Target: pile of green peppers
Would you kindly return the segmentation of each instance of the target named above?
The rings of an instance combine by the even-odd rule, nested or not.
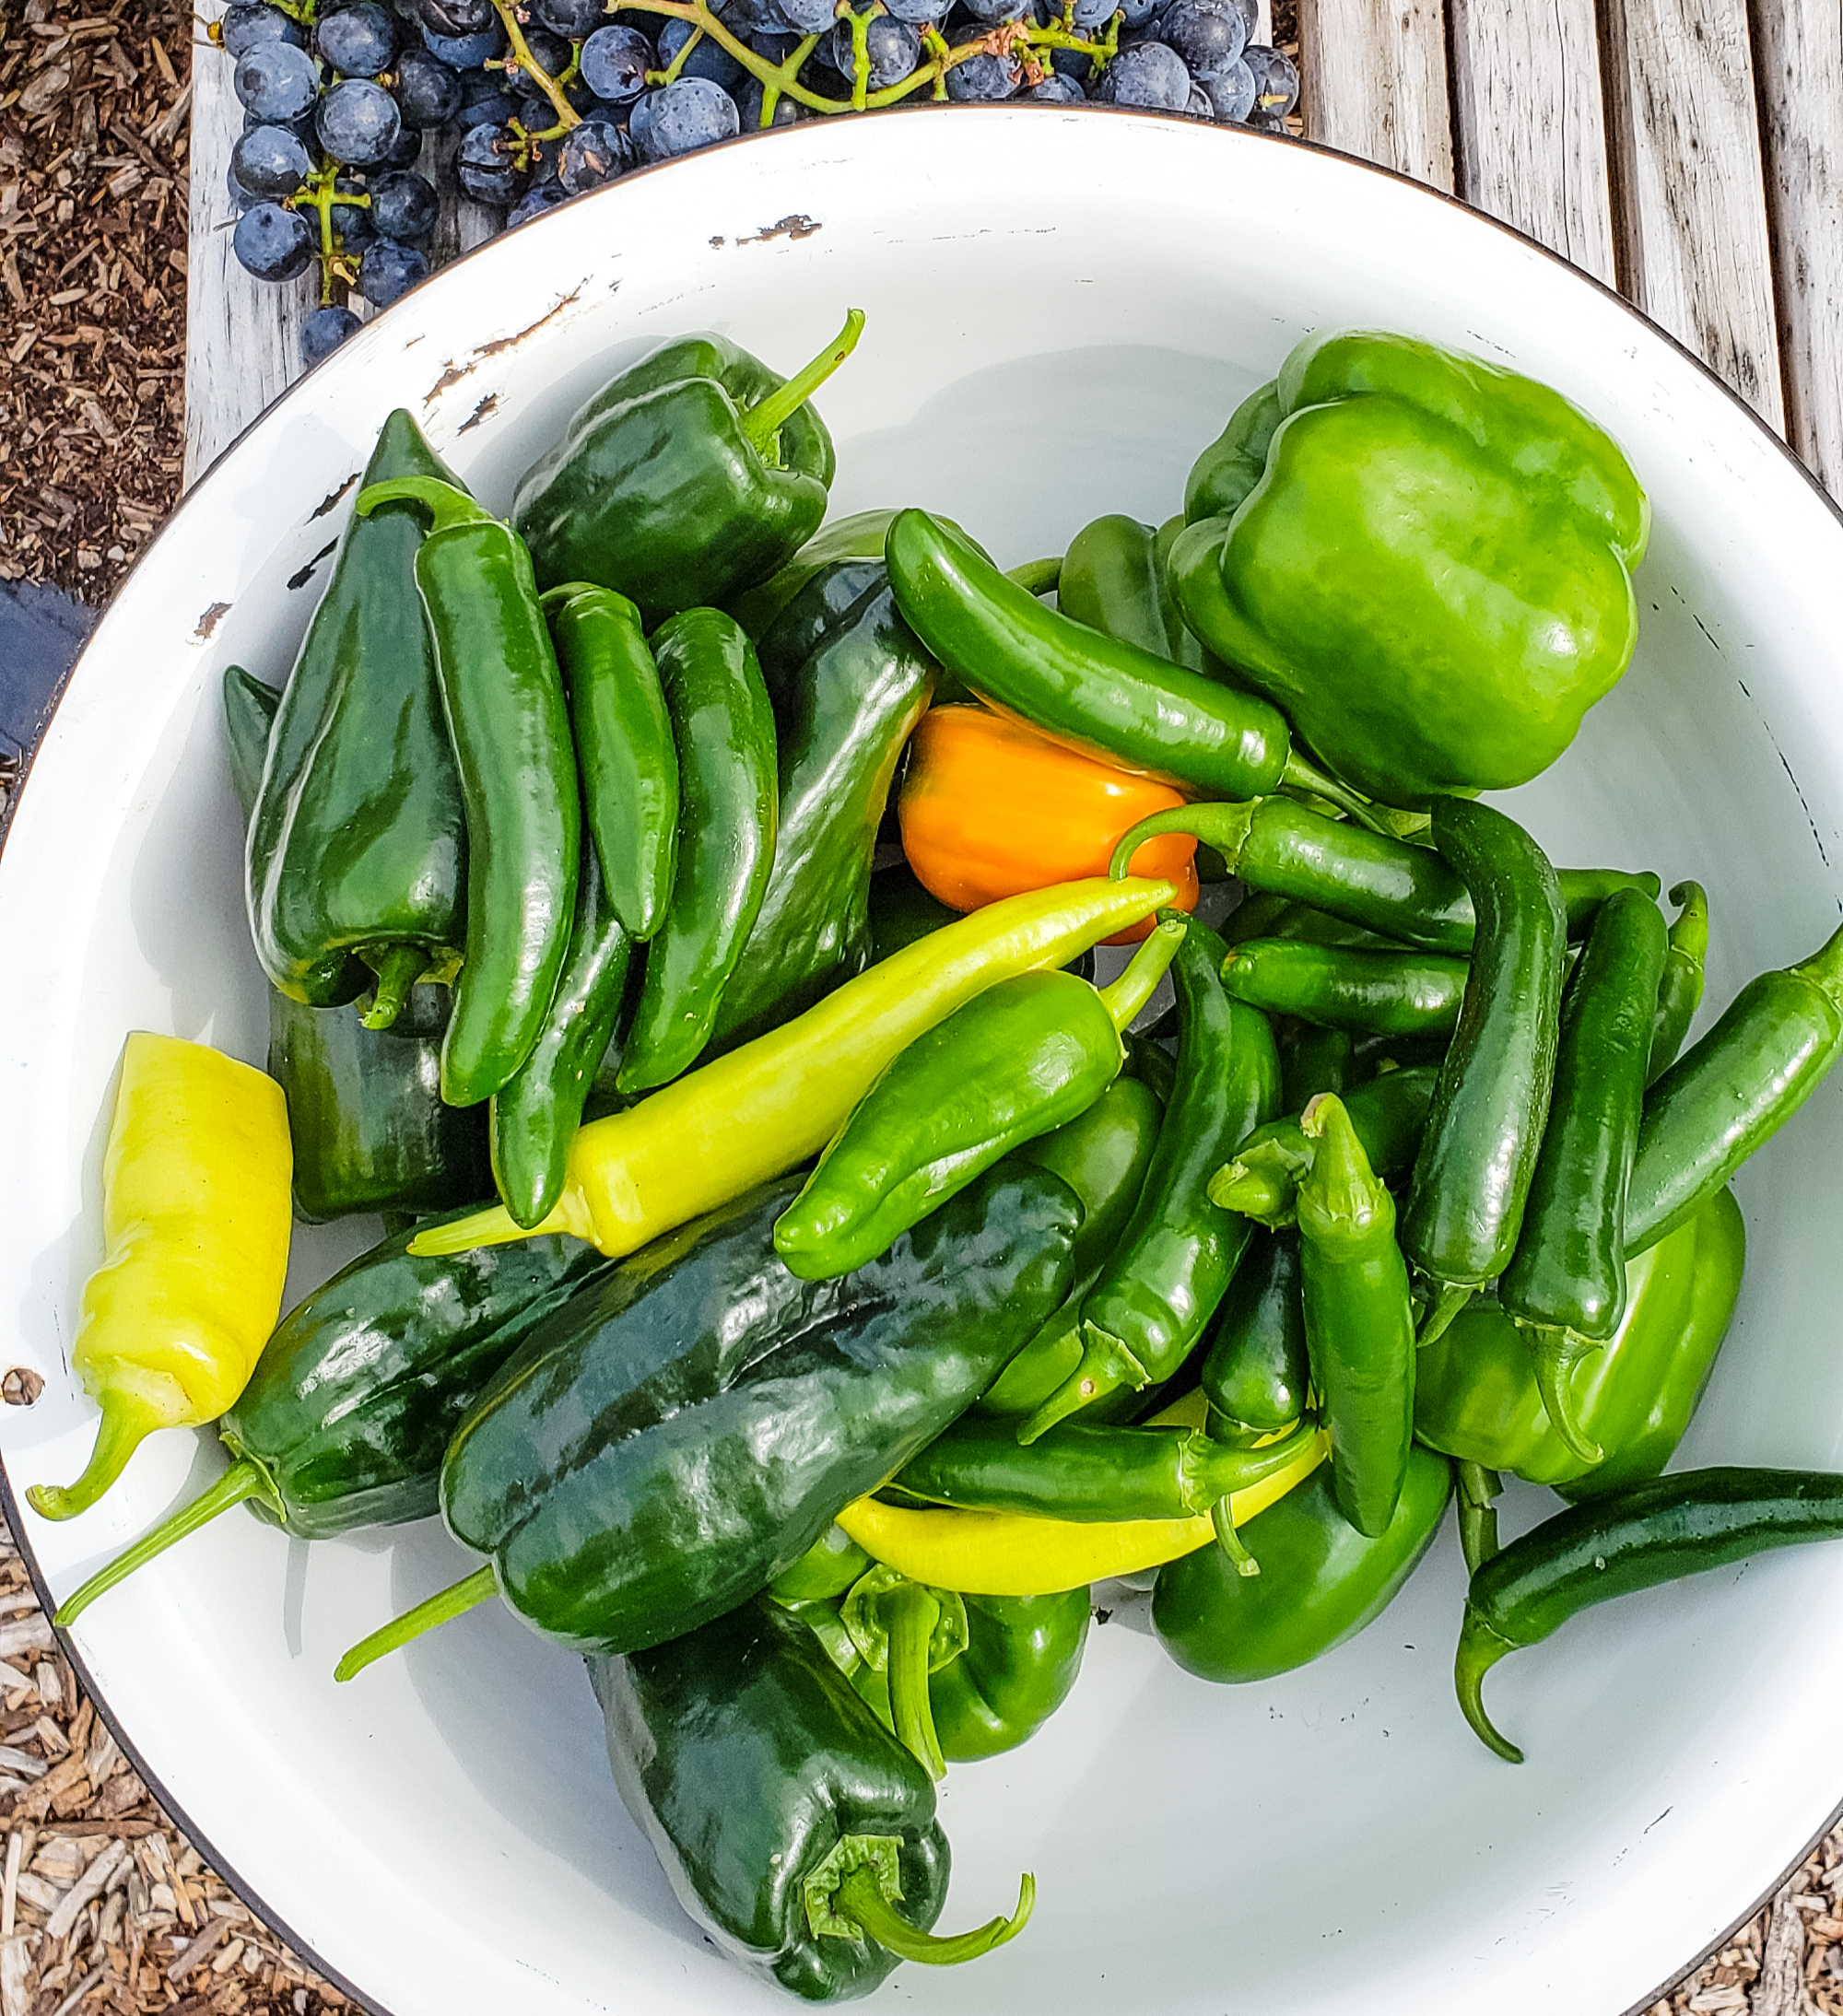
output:
[[[1031,1739],[1077,1684],[1098,1581],[1134,1582],[1171,1659],[1204,1681],[1264,1685],[1361,1632],[1395,1598],[1455,1508],[1471,1579],[1454,1672],[1465,1717],[1499,1755],[1520,1755],[1485,1714],[1484,1673],[1588,1604],[1770,1547],[1843,1534],[1843,1480],[1789,1471],[1666,1471],[1701,1399],[1740,1296],[1746,1240],[1730,1181],[1843,1054],[1843,932],[1802,963],[1753,979],[1693,1045],[1710,929],[1705,892],[1642,871],[1563,867],[1482,791],[1527,780],[1556,758],[1630,659],[1649,507],[1617,446],[1559,395],[1494,366],[1377,332],[1309,338],[1229,419],[1162,527],[1111,514],[1009,576],[955,523],[914,508],[822,523],[834,451],[810,395],[857,342],[860,316],[790,381],[712,334],[662,343],[596,392],[518,485],[509,522],[473,500],[403,413],[385,424],[291,677],[279,692],[233,669],[223,690],[255,950],[272,987],[271,1070],[288,1090],[299,1216],[383,1212],[388,1236],[288,1315],[219,1434],[230,1462],[217,1482],[65,1601],[59,1622],[237,1502],[308,1540],[438,1513],[477,1566],[348,1652],[342,1680],[487,1600],[589,1661],[616,1783],[687,1910],[734,1960],[809,2000],[864,1994],[900,1963],[973,1960],[1017,1934],[1032,1903],[948,1937],[937,1780]],[[963,924],[908,871],[886,816],[917,722],[946,698],[1004,713],[1057,748],[1170,787],[1166,809],[1107,837],[1111,877],[1025,893]],[[699,1200],[618,1240],[594,1211],[553,1216],[566,1190],[617,1200],[649,1109]],[[1198,844],[1203,882],[1239,885],[1206,923],[1151,880],[1120,895],[1142,843],[1175,832]],[[769,1098],[796,1049],[812,1098],[828,1063],[860,1073],[822,1130]],[[1500,1549],[1496,1508],[1508,1476],[1569,1505]],[[1104,986],[1086,947],[1125,925],[1141,942]]]

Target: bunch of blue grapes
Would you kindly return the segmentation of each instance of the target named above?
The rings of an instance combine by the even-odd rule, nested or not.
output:
[[[317,268],[320,302],[302,325],[303,361],[317,363],[358,326],[348,295],[385,307],[427,275],[441,193],[420,170],[429,135],[452,134],[451,172],[460,193],[520,223],[627,172],[748,132],[806,118],[898,103],[999,101],[1129,106],[1281,133],[1299,94],[1298,74],[1284,53],[1254,41],[1256,0],[631,0],[617,8],[592,0],[234,0],[213,33],[232,60],[245,124],[229,168],[236,258],[256,277],[287,282]]]

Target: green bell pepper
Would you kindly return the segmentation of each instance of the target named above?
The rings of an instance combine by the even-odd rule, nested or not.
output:
[[[1155,1631],[1177,1663],[1203,1679],[1223,1683],[1264,1681],[1307,1664],[1358,1633],[1388,1606],[1424,1555],[1440,1526],[1450,1490],[1451,1467],[1445,1458],[1417,1445],[1411,1448],[1401,1497],[1385,1532],[1367,1539],[1347,1523],[1335,1504],[1329,1468],[1323,1466],[1247,1524],[1243,1533],[1262,1571],[1251,1579],[1239,1575],[1219,1549],[1208,1546],[1168,1564],[1159,1572],[1151,1607]]]
[[[370,1026],[382,1027],[423,970],[459,960],[464,935],[466,832],[460,779],[443,717],[434,651],[416,590],[415,565],[422,539],[422,513],[403,502],[348,522],[280,704],[248,827],[245,885],[256,955],[275,987],[292,999],[315,1006],[342,1004],[362,992],[375,972],[385,976]],[[388,416],[362,478],[362,488],[407,476],[455,481],[404,410]]]
[[[839,339],[788,381],[722,335],[696,334],[663,342],[616,377],[575,413],[558,442],[520,478],[511,520],[531,548],[541,587],[584,580],[618,591],[639,604],[650,625],[690,606],[724,604],[775,574],[818,528],[836,464],[830,436],[806,401],[854,346],[864,318],[853,310]]]
[[[1725,1188],[1686,1222],[1627,1263],[1626,1314],[1604,1346],[1579,1358],[1567,1374],[1568,1394],[1582,1430],[1603,1452],[1595,1465],[1568,1448],[1545,1410],[1531,1354],[1512,1319],[1493,1302],[1477,1302],[1461,1312],[1444,1334],[1417,1353],[1415,1417],[1418,1439],[1459,1459],[1585,1496],[1655,1475],[1662,1470],[1687,1428],[1730,1323],[1742,1282],[1745,1240],[1741,1213]]]
[[[1438,793],[1511,787],[1541,774],[1571,742],[1585,711],[1623,675],[1637,639],[1637,608],[1630,579],[1649,536],[1649,503],[1624,455],[1600,428],[1555,392],[1501,368],[1400,335],[1350,332],[1308,337],[1287,357],[1276,381],[1248,399],[1192,470],[1185,501],[1189,524],[1171,554],[1173,586],[1188,626],[1236,674],[1283,708],[1304,741],[1344,780],[1394,806],[1426,807]]]

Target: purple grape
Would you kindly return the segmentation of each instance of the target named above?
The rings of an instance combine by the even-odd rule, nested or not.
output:
[[[300,330],[300,346],[304,367],[310,369],[321,362],[361,326],[358,317],[346,307],[328,305],[317,308],[305,318]]]
[[[450,37],[419,24],[421,37],[428,53],[453,69],[463,72],[477,71],[486,62],[500,55],[506,46],[504,29],[495,16],[487,29],[463,36]]]
[[[256,278],[278,282],[297,277],[313,262],[316,241],[304,217],[274,203],[261,201],[240,216],[233,233],[232,250],[240,264]]]
[[[1242,57],[1246,42],[1242,16],[1231,0],[1172,0],[1160,19],[1157,38],[1177,53],[1196,83],[1221,76]]]
[[[1255,81],[1255,108],[1281,116],[1297,109],[1301,83],[1297,66],[1282,53],[1269,45],[1249,44],[1242,53]]]
[[[1205,80],[1203,87],[1211,100],[1216,120],[1222,123],[1238,123],[1245,121],[1254,105],[1255,87],[1252,72],[1245,62],[1237,61],[1220,77]]]
[[[682,76],[698,76],[710,80],[733,95],[747,73],[739,62],[712,39],[704,36],[691,51],[678,73]],[[695,31],[692,25],[675,18],[667,18],[662,24],[659,36],[659,68],[667,68]]]
[[[569,42],[583,41],[597,29],[606,18],[602,0],[534,0],[531,10],[544,28]]]
[[[598,99],[613,104],[629,104],[644,92],[646,71],[659,66],[653,46],[637,29],[618,24],[596,29],[583,43],[581,53],[581,76]]]
[[[388,67],[399,46],[398,26],[387,9],[375,0],[353,0],[353,4],[320,17],[315,30],[315,47],[321,58],[331,69],[345,76],[374,77]]]
[[[471,38],[499,26],[499,18],[489,0],[411,0],[411,15],[424,29],[445,39]]]
[[[534,185],[525,192],[509,212],[506,220],[507,229],[514,228],[547,212],[569,199],[558,182],[547,181]]]
[[[737,100],[741,132],[751,133],[762,130],[761,112],[766,91],[759,81],[750,76],[737,94]],[[807,115],[807,110],[783,93],[778,97],[769,124],[771,128],[786,126]]]
[[[335,200],[331,206],[331,224],[345,251],[360,251],[377,236],[370,205],[337,199],[367,193],[363,178],[343,173],[335,178]]]
[[[946,86],[950,98],[961,101],[975,102],[1003,100],[1015,95],[1023,84],[1022,65],[1010,57],[982,52],[946,72]]]
[[[655,161],[668,159],[737,135],[741,123],[734,100],[717,85],[702,77],[682,77],[661,89],[653,99],[643,141],[648,157]]]
[[[456,159],[456,179],[464,194],[476,202],[500,207],[511,205],[522,193],[529,179],[529,171],[515,165],[516,139],[508,127],[483,123],[471,127],[464,133]]]
[[[288,42],[275,41],[256,44],[237,61],[232,85],[240,103],[264,123],[286,123],[311,110],[321,84],[318,66],[305,50]]]
[[[220,27],[224,47],[234,61],[263,43],[279,41],[299,46],[304,39],[299,25],[279,10],[259,0],[234,0],[222,18]]]
[[[1074,104],[1085,103],[1087,96],[1080,84],[1074,79],[1052,71],[1041,83],[1025,89],[1020,95],[1020,102]]]
[[[418,248],[380,238],[366,250],[359,267],[358,291],[377,308],[387,307],[428,275],[430,269],[429,257]]]
[[[403,130],[395,100],[379,85],[366,78],[349,78],[337,83],[322,98],[316,114],[316,128],[323,148],[335,162],[360,169],[382,165],[387,160]]]
[[[482,123],[505,123],[513,114],[515,104],[513,97],[497,72],[475,71],[462,76],[462,102],[454,122],[463,131]]]
[[[1104,103],[1181,112],[1189,105],[1191,76],[1181,58],[1168,46],[1159,41],[1148,41],[1122,51],[1109,65],[1097,93]]]
[[[424,177],[413,171],[394,171],[377,178],[370,184],[370,220],[377,236],[402,243],[417,243],[427,240],[432,232],[439,214],[439,199],[436,190]]]
[[[230,172],[241,188],[257,198],[277,200],[293,194],[311,172],[313,165],[307,149],[288,128],[263,123],[244,132],[231,149]]]
[[[635,164],[639,151],[628,135],[608,118],[593,117],[584,120],[563,139],[558,160],[558,182],[568,195],[579,194],[615,179]]]
[[[880,90],[900,82],[913,72],[921,59],[921,36],[916,29],[886,14],[871,18],[865,37],[869,64],[868,89]],[[834,27],[831,41],[831,57],[834,67],[850,79],[854,68],[851,24],[840,18]]]
[[[455,119],[462,106],[463,88],[460,74],[420,47],[413,46],[403,51],[397,60],[396,95],[405,129],[425,131],[441,127]]]

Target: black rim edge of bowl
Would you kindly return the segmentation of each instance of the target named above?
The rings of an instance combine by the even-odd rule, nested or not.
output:
[[[1834,518],[1843,524],[1843,509],[1787,442],[1700,356],[1610,286],[1517,228],[1409,175],[1312,140],[1190,121],[1186,113],[1160,113],[1107,105],[1061,108],[1064,116],[1107,115],[1136,122],[1188,123],[1229,143],[1297,147],[1399,184],[1449,206],[1513,240],[1602,294],[1709,381],[1790,465]],[[214,1870],[257,1916],[285,1938],[293,1952],[372,2016],[393,2013],[348,1981],[301,1940],[194,1827],[144,1761],[98,1690],[68,1632],[57,1629],[58,1643],[105,1724],[158,1804],[210,1861]],[[1643,2016],[1763,1911],[1843,1817],[1841,1798],[1823,1825],[1760,1897],[1676,1973],[1622,2012],[1622,2016]],[[123,584],[146,565],[171,523],[246,436],[281,408],[312,372],[304,372],[225,446],[135,558]],[[35,742],[0,817],[1,852],[46,736],[110,605],[106,602],[89,639],[57,685]],[[56,1605],[24,1530],[8,1471],[0,1461],[0,1506],[48,1618]],[[1053,118],[1058,108],[996,104],[954,104],[955,115]],[[633,182],[679,165],[670,159],[642,166],[576,201],[616,198]],[[797,122],[789,126],[734,135],[690,158],[793,135],[813,122]],[[433,283],[494,247],[503,231],[442,266]],[[880,119],[935,109],[931,105],[896,106],[852,116]],[[553,210],[519,228],[543,229],[558,213]]]

